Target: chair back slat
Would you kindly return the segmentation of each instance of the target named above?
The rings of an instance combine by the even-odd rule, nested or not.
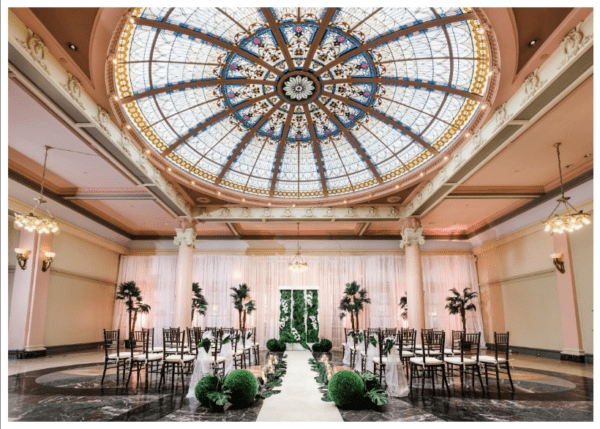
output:
[[[108,358],[108,355],[115,353],[119,354],[120,350],[120,330],[103,330],[104,334],[104,342],[105,358]]]
[[[424,365],[427,357],[435,356],[437,357],[441,355],[443,357],[444,348],[445,340],[445,331],[435,331],[431,330],[431,332],[421,332],[422,339],[423,351],[423,359]]]
[[[497,362],[499,358],[504,358],[508,363],[509,357],[509,332],[504,333],[500,333],[494,332],[495,346],[495,357]]]
[[[459,343],[461,362],[464,362],[465,354],[467,353],[470,355],[466,357],[468,358],[475,359],[478,363],[479,359],[480,349],[480,343],[481,333],[465,333],[461,331],[461,339]]]

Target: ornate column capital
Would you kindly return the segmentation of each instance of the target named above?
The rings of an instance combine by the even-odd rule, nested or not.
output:
[[[176,237],[175,235],[173,243],[178,246],[182,245],[186,245],[195,248],[196,240],[196,234],[195,225],[197,224],[197,220],[194,218],[185,216],[177,217]]]
[[[402,238],[399,243],[401,249],[407,246],[414,245],[412,244],[422,245],[426,242],[422,234],[422,229],[421,225],[420,220],[414,217],[408,217],[400,220],[400,226]]]

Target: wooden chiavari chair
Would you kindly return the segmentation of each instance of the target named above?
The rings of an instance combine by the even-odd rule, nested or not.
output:
[[[435,378],[437,375],[437,370],[441,368],[442,376],[442,390],[445,383],[449,395],[450,392],[445,371],[445,364],[443,359],[443,355],[445,339],[445,335],[439,332],[421,332],[423,351],[422,356],[416,356],[410,359],[410,389],[412,392],[413,381],[415,377],[419,378],[419,371],[422,378],[422,393],[423,395],[425,379],[428,373],[430,375],[434,392],[435,392]]]
[[[494,332],[495,348],[494,356],[480,356],[480,362],[484,364],[484,367],[486,379],[486,385],[489,386],[488,367],[493,368],[495,371],[498,392],[500,390],[499,375],[501,367],[504,367],[508,376],[511,386],[512,391],[514,394],[514,386],[510,372],[509,353],[509,332],[501,333]]]
[[[448,368],[448,374],[452,376],[455,375],[454,371],[455,367],[458,367],[460,372],[461,392],[464,393],[464,379],[470,370],[472,378],[472,387],[474,390],[475,380],[475,370],[477,373],[483,393],[485,391],[481,376],[479,364],[480,343],[481,333],[465,333],[459,330],[460,334],[459,346],[460,352],[460,356],[445,357],[445,361]],[[464,353],[469,353],[471,356],[466,357]]]

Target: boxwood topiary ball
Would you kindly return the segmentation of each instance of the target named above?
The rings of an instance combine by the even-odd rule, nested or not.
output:
[[[334,374],[328,384],[328,389],[329,395],[336,405],[343,408],[360,408],[364,403],[364,394],[366,390],[362,378],[357,374],[351,371],[344,370]]]
[[[321,352],[323,351],[320,343],[316,343],[312,345],[312,351],[315,352]]]
[[[286,349],[286,343],[285,341],[280,339],[278,342],[279,346],[277,351],[282,352],[284,352]]]
[[[329,339],[323,338],[320,343],[320,351],[323,352],[329,352],[332,348],[332,343]]]
[[[267,349],[270,351],[275,352],[279,351],[280,343],[278,340],[273,338],[274,339],[269,339],[266,344]]]
[[[218,384],[219,380],[217,376],[211,374],[205,376],[199,380],[195,388],[195,396],[203,405],[207,406],[211,405],[206,395],[210,392],[216,391]]]
[[[230,390],[231,397],[230,402],[235,406],[247,406],[253,403],[258,390],[258,383],[256,378],[249,370],[239,369],[233,371],[227,375],[224,382],[224,386]]]

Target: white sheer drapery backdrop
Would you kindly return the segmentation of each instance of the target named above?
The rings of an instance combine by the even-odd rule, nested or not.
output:
[[[404,255],[334,256],[305,256],[309,269],[298,275],[288,269],[290,255],[250,255],[194,254],[193,281],[198,282],[209,304],[206,315],[193,324],[200,326],[238,327],[238,315],[232,305],[230,288],[245,282],[250,288],[250,295],[256,302],[257,310],[247,318],[246,327],[257,327],[257,340],[262,346],[270,338],[278,337],[279,287],[318,286],[320,337],[330,338],[336,347],[343,342],[343,328],[351,326],[349,316],[340,321],[338,306],[346,284],[354,280],[367,289],[372,302],[360,316],[360,328],[373,327],[402,327],[398,303],[406,291]],[[135,280],[142,292],[145,301],[152,305],[152,310],[143,322],[143,327],[155,327],[157,344],[162,344],[162,328],[171,326],[174,319],[174,296],[177,255],[157,255],[153,256],[123,256],[121,262],[119,282]],[[425,297],[426,327],[446,329],[449,337],[451,330],[459,330],[461,325],[459,316],[449,316],[445,307],[445,298],[453,286],[460,290],[467,286],[478,292],[474,260],[471,255],[432,255],[422,254],[422,262]],[[116,301],[113,326],[127,331],[127,320],[122,301]],[[478,312],[468,314],[467,327],[468,332],[484,332],[478,299]]]

